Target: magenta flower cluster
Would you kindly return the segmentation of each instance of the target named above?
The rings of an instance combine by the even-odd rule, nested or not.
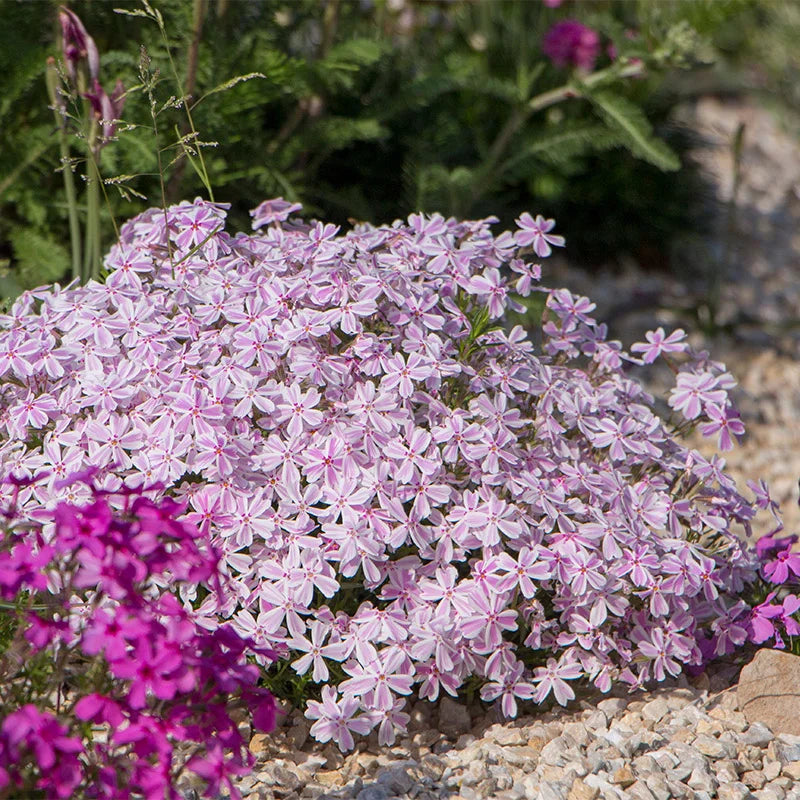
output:
[[[457,693],[469,679],[513,717],[520,701],[570,700],[579,678],[605,691],[618,679],[634,687],[703,660],[700,640],[725,653],[743,641],[739,621],[749,613],[736,596],[755,571],[755,558],[740,545],[756,509],[737,490],[719,457],[709,460],[683,445],[678,432],[699,423],[726,444],[740,429],[727,394],[734,381],[721,365],[690,349],[682,332],[653,331],[629,356],[594,318],[589,299],[540,287],[540,259],[564,244],[551,219],[523,214],[515,231],[492,235],[492,219],[465,222],[420,214],[382,227],[361,226],[343,235],[335,225],[293,219],[298,207],[278,198],[253,211],[255,234],[225,232],[225,206],[198,200],[144,213],[126,224],[108,257],[106,282],[26,293],[0,322],[1,467],[18,476],[48,469],[53,478],[20,490],[19,508],[31,517],[61,500],[83,502],[84,488],[59,484],[60,476],[92,466],[104,490],[159,481],[188,506],[186,519],[214,537],[236,596],[198,595],[185,586],[180,597],[210,629],[226,616],[242,634],[276,650],[300,674],[325,687],[307,710],[315,737],[347,747],[371,729],[388,745],[407,725],[404,703],[412,692],[430,700]],[[664,357],[678,374],[669,400],[675,420],[665,422],[628,368]],[[545,293],[544,344],[537,350],[520,327],[504,330],[500,318],[532,292]]]
[[[762,602],[753,605],[749,622],[750,639],[757,644],[767,643],[778,649],[786,649],[788,638],[792,651],[797,652],[798,642],[794,639],[800,635],[800,579],[800,553],[792,547],[799,541],[796,535],[780,537],[775,535],[781,531],[780,526],[776,532],[761,538],[755,546],[761,563],[761,578],[769,593]]]
[[[575,67],[586,72],[592,71],[600,51],[600,38],[597,32],[575,20],[567,19],[555,23],[548,31],[543,39],[542,48],[545,55],[558,67]]]
[[[218,556],[190,525],[175,518],[181,507],[167,497],[156,503],[139,494],[123,494],[123,510],[113,511],[107,496],[99,492],[90,506],[57,505],[54,514],[54,534],[48,538],[40,526],[18,528],[8,522],[0,540],[0,598],[18,612],[14,638],[0,655],[0,797],[37,790],[52,798],[88,798],[181,798],[176,786],[187,772],[204,780],[208,796],[217,796],[222,787],[239,797],[232,780],[249,770],[253,762],[236,720],[247,711],[258,729],[272,730],[275,708],[270,694],[257,686],[261,670],[247,661],[249,655],[271,656],[224,625],[210,631],[200,627],[166,587],[205,582],[223,596],[224,588],[218,573]],[[37,482],[13,482],[12,494],[37,488]]]

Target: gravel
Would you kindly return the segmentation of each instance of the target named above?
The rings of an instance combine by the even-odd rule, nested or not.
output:
[[[362,741],[355,752],[343,756],[333,748],[308,740],[301,749],[292,746],[289,730],[307,724],[297,712],[289,716],[284,725],[270,737],[255,737],[251,746],[258,759],[253,775],[241,780],[238,786],[248,800],[440,800],[485,800],[587,800],[692,798],[730,800],[800,800],[800,737],[772,733],[763,723],[748,724],[737,706],[736,693],[727,688],[736,677],[729,666],[712,675],[704,674],[690,682],[685,676],[648,692],[622,695],[619,690],[580,701],[575,708],[554,710],[512,721],[496,722],[493,712],[460,706],[459,719],[470,718],[470,731],[448,736],[430,725],[437,710],[424,702],[415,705],[416,729],[392,748],[380,748],[374,739]]]

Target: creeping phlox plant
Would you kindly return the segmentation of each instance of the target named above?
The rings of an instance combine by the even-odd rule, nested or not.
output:
[[[725,448],[743,430],[727,396],[734,381],[723,366],[690,349],[682,332],[654,331],[628,355],[593,318],[589,299],[539,287],[540,264],[562,240],[550,220],[523,214],[514,233],[491,234],[492,219],[464,222],[435,215],[341,234],[334,225],[290,219],[297,206],[279,199],[264,202],[253,212],[255,235],[225,233],[225,206],[199,200],[145,213],[127,223],[106,261],[108,278],[82,287],[41,289],[23,295],[3,321],[0,342],[2,469],[18,476],[49,469],[52,479],[23,488],[17,501],[22,514],[83,497],[82,486],[59,487],[60,476],[93,465],[105,490],[160,481],[189,508],[186,518],[214,536],[236,591],[233,601],[184,591],[181,599],[212,627],[221,615],[258,643],[274,647],[307,685],[307,712],[316,738],[352,748],[354,735],[375,729],[384,744],[406,728],[405,698],[414,692],[429,700],[472,688],[514,717],[519,700],[568,702],[579,678],[607,691],[616,679],[636,687],[703,660],[699,640],[721,655],[743,642],[748,608],[736,595],[754,575],[755,559],[739,543],[764,496],[751,503],[738,493],[718,456],[708,460],[681,443],[681,433],[698,423]],[[654,411],[654,401],[625,369],[664,357],[677,374],[668,402],[675,419],[664,422]],[[520,326],[506,332],[497,321],[531,291],[544,293],[543,345],[537,350]]]
[[[222,595],[218,556],[192,526],[175,518],[182,508],[168,497],[155,502],[138,493],[118,495],[122,510],[113,510],[110,497],[99,491],[90,506],[57,505],[49,536],[42,525],[15,525],[13,506],[0,539],[0,596],[4,640],[0,658],[0,797],[93,798],[180,798],[178,782],[190,772],[204,781],[208,796],[217,797],[221,787],[240,797],[231,780],[249,770],[253,761],[236,721],[249,711],[257,728],[272,729],[275,709],[269,692],[257,686],[260,669],[246,660],[250,653],[270,657],[225,624],[210,631],[198,625],[173,594],[161,587],[206,582]],[[12,498],[37,489],[37,482],[12,482]]]

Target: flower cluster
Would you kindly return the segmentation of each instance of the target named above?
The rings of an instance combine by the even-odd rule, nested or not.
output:
[[[414,692],[433,701],[473,680],[511,716],[520,700],[568,702],[578,678],[607,691],[615,679],[636,687],[702,660],[705,637],[722,653],[737,645],[742,610],[736,596],[755,568],[738,535],[748,532],[755,509],[736,489],[719,457],[708,460],[681,443],[680,431],[699,423],[723,439],[739,430],[727,394],[734,381],[721,365],[691,350],[681,333],[654,332],[629,356],[593,317],[589,299],[540,287],[540,260],[565,243],[550,220],[523,214],[516,231],[492,235],[493,219],[465,222],[434,215],[341,233],[335,225],[295,220],[296,206],[279,199],[265,202],[253,212],[255,234],[225,232],[225,206],[198,200],[148,212],[128,222],[106,260],[108,279],[73,288],[47,288],[24,294],[0,323],[0,465],[18,477],[47,469],[52,478],[19,490],[19,509],[32,517],[60,500],[83,501],[82,486],[61,486],[59,477],[92,466],[104,490],[158,481],[189,507],[185,519],[213,536],[235,590],[235,600],[184,590],[181,597],[211,629],[224,616],[243,634],[278,651],[304,679],[328,686],[307,708],[316,737],[350,747],[353,735],[374,729],[385,744],[406,727],[405,697]],[[627,368],[663,356],[678,374],[669,402],[676,418],[665,422]],[[545,293],[544,343],[538,352],[521,327],[504,330],[498,320],[532,291]]]
[[[575,20],[567,19],[556,23],[551,27],[545,36],[542,45],[543,52],[556,66],[561,67],[573,66],[588,73],[592,71],[600,51],[600,38],[597,32]]]
[[[761,563],[760,575],[767,594],[763,601],[753,605],[748,623],[749,638],[756,644],[768,643],[779,649],[785,649],[789,640],[791,650],[796,653],[798,644],[795,639],[800,633],[800,557],[800,553],[793,549],[798,540],[798,535],[776,536],[781,530],[780,524],[775,532],[761,538],[755,546]],[[765,495],[763,505],[776,513],[775,507]]]
[[[189,772],[204,780],[209,797],[226,788],[238,798],[232,778],[248,771],[253,762],[236,720],[248,709],[257,728],[271,730],[274,716],[273,698],[257,685],[261,670],[247,662],[247,655],[271,656],[224,625],[210,631],[201,627],[165,587],[203,581],[225,594],[218,572],[218,556],[187,523],[175,519],[181,508],[167,497],[156,503],[138,494],[125,494],[123,512],[113,512],[104,493],[98,493],[90,506],[58,505],[54,512],[55,534],[47,538],[41,527],[18,529],[11,524],[0,539],[0,595],[7,610],[16,612],[12,636],[0,653],[0,793],[38,790],[53,798],[73,798],[78,787],[86,798],[181,797],[176,787],[181,774]],[[24,480],[13,485],[16,493],[37,485]]]

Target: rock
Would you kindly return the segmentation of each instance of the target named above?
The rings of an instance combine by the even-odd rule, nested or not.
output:
[[[781,775],[791,778],[792,780],[800,782],[800,762],[791,762],[787,764],[784,764],[781,771]]]
[[[700,753],[714,759],[725,758],[734,758],[736,754],[736,746],[731,742],[727,742],[704,735],[698,735],[694,742],[694,746]]]
[[[739,782],[725,784],[720,786],[717,793],[718,800],[753,800],[754,796],[747,786],[743,783]]]
[[[603,712],[610,719],[621,714],[627,708],[628,704],[627,699],[618,697],[610,697],[597,703],[597,708]]]
[[[601,792],[597,787],[590,786],[584,782],[581,778],[576,778],[573,782],[567,796],[567,800],[596,800]]]
[[[401,795],[409,792],[414,784],[414,778],[410,775],[405,767],[401,765],[387,767],[379,769],[376,780],[378,784],[385,786],[392,794]]]
[[[636,800],[655,800],[655,797],[644,782],[637,780],[628,788],[626,793],[628,797],[633,798]]]
[[[782,765],[779,761],[764,759],[763,767],[762,770],[767,780],[772,781],[777,778],[780,773]]]
[[[666,700],[660,697],[645,704],[641,712],[643,717],[655,723],[657,723],[665,716],[669,713],[669,707]]]
[[[719,761],[715,766],[716,778],[720,784],[729,783],[733,783],[739,780],[739,773],[734,765],[734,761]]]
[[[267,755],[269,743],[273,740],[270,734],[257,733],[250,739],[249,746],[249,750],[257,759]]]
[[[742,669],[737,689],[737,697],[739,706],[750,723],[761,722],[767,725],[773,732],[800,735],[800,657],[784,652],[765,648],[758,650],[754,659]]]
[[[502,746],[515,746],[527,744],[527,739],[523,730],[517,727],[510,727],[500,724],[496,724],[488,728],[483,737],[493,741]]]
[[[751,789],[760,789],[764,787],[767,781],[764,773],[760,771],[751,770],[743,773],[741,777],[743,783]]]
[[[629,765],[626,764],[615,771],[611,779],[611,782],[624,788],[628,787],[635,783],[636,779]]]
[[[747,745],[751,745],[755,747],[765,747],[775,738],[773,733],[763,722],[753,722],[744,732],[740,738],[741,742]]]
[[[518,767],[523,767],[529,764],[534,767],[537,762],[541,752],[544,759],[543,752],[529,746],[517,746],[513,747],[506,747],[502,749],[502,757],[508,764]]]
[[[772,744],[777,759],[783,764],[791,762],[800,761],[800,736],[796,736],[784,734],[779,734]]]
[[[438,729],[446,736],[454,738],[471,730],[472,725],[469,711],[466,706],[456,702],[448,697],[443,697],[439,703],[439,712]]]
[[[543,747],[539,756],[544,763],[556,766],[563,766],[569,761],[569,755],[565,743],[562,737],[556,737],[549,742]]]
[[[386,788],[380,785],[369,785],[360,790],[356,796],[356,800],[387,800],[392,795]]]
[[[717,787],[717,781],[710,773],[706,767],[702,768],[698,767],[694,769],[686,782],[689,787],[696,790],[711,793],[715,791]]]
[[[673,797],[673,793],[670,788],[664,776],[660,774],[652,774],[645,777],[644,781],[650,791],[656,800],[669,800]]]
[[[340,770],[329,770],[327,771],[317,771],[314,775],[313,780],[321,785],[329,787],[336,787],[341,786],[344,782],[343,776]]]

